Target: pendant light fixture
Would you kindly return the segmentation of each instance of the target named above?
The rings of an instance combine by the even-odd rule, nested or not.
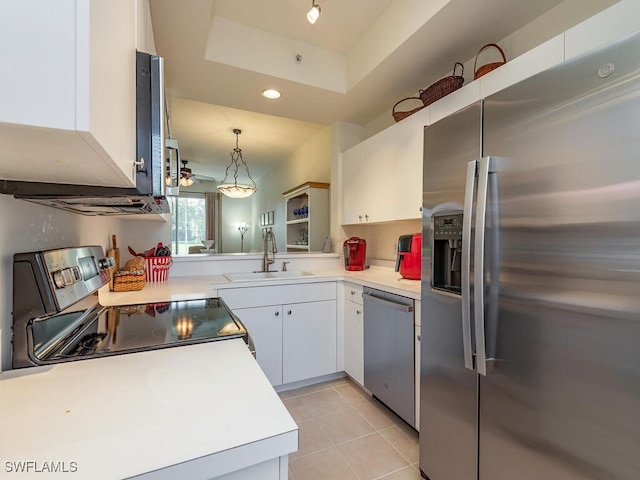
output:
[[[316,5],[315,0],[312,0],[312,7],[307,14],[307,19],[311,24],[315,24],[315,23],[319,17],[321,12],[321,8],[317,3]]]
[[[233,129],[233,132],[236,136],[236,146],[231,153],[231,162],[227,168],[225,173],[225,177],[217,188],[222,194],[231,198],[247,198],[257,191],[257,187],[255,182],[251,176],[247,165],[242,156],[242,152],[238,145],[238,137],[242,133],[240,129]],[[238,183],[238,179],[240,164],[241,163],[245,170],[250,183]],[[230,170],[232,170],[233,180],[233,184],[229,178]]]

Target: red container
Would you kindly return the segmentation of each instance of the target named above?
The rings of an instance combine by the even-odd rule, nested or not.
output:
[[[172,256],[153,256],[151,257],[145,257],[146,265],[146,280],[149,282],[160,282],[168,280],[168,273],[172,263]]]
[[[343,247],[345,266],[345,270],[350,271],[359,271],[365,269],[366,251],[366,240],[356,237],[351,237],[344,241]]]
[[[403,278],[417,280],[421,280],[421,260],[422,238],[421,232],[416,234],[406,235],[399,236],[396,265],[395,271],[400,273]]]

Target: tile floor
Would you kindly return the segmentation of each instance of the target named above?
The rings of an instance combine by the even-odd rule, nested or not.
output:
[[[419,461],[418,434],[382,404],[371,397],[349,378],[337,380],[280,393],[281,398],[299,427],[299,450],[289,456],[289,480],[348,479],[360,480],[420,480],[418,461]]]

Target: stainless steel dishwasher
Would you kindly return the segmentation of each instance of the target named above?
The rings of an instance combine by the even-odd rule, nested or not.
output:
[[[414,303],[413,299],[366,287],[363,294],[364,316],[364,386],[376,397],[410,425],[415,427],[414,362]]]

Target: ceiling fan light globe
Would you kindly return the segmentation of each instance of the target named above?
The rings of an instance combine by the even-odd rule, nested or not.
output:
[[[184,187],[188,187],[193,185],[194,184],[194,180],[192,178],[188,177],[181,177],[180,181],[180,185]]]

